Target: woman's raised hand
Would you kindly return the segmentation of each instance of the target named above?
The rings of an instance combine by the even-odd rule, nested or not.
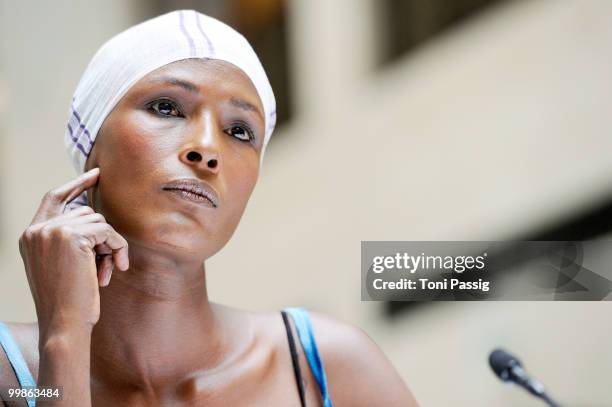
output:
[[[84,206],[69,212],[64,213],[67,204],[83,192],[98,182],[99,169],[95,168],[67,183],[46,193],[30,225],[22,234],[19,240],[19,248],[25,267],[30,288],[35,304],[40,329],[48,328],[60,324],[82,323],[91,328],[97,323],[100,313],[99,287],[108,285],[114,267],[127,271],[129,265],[127,241],[109,225],[101,214],[97,213],[89,206]],[[97,261],[96,253],[102,259]]]

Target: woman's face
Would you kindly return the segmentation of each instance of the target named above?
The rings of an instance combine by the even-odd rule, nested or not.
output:
[[[187,259],[206,259],[222,248],[235,231],[257,179],[265,129],[262,104],[250,79],[238,68],[231,64],[217,60],[188,59],[169,64],[145,76],[131,88],[103,123],[85,168],[100,167],[99,183],[90,192],[88,198],[94,209],[104,215],[107,221],[130,242]],[[202,188],[193,195],[180,189]]]

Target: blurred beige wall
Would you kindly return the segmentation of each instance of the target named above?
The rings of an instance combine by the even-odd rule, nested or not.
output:
[[[610,306],[606,303],[440,303],[422,307],[392,322],[382,318],[382,304],[360,302],[360,240],[491,240],[508,238],[545,226],[606,195],[612,177],[609,73],[612,69],[612,2],[602,1],[541,0],[509,2],[465,23],[383,70],[374,69],[380,30],[375,0],[291,1],[290,5],[291,51],[297,115],[293,121],[277,132],[268,150],[260,182],[236,234],[224,250],[207,264],[211,299],[243,308],[268,310],[297,305],[319,310],[361,326],[380,344],[424,406],[540,406],[538,402],[495,379],[486,365],[487,351],[501,344],[521,354],[531,372],[543,380],[559,399],[572,406],[610,406],[607,382],[612,373]],[[138,11],[127,8],[124,1],[93,1],[77,7],[71,2],[0,2],[0,81],[6,87],[1,105],[1,227],[0,320],[33,320],[35,313],[17,249],[17,238],[29,222],[44,192],[74,176],[62,144],[68,101],[89,58],[105,39],[133,23]]]

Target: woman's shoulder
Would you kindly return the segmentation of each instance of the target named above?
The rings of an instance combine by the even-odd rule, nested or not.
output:
[[[418,405],[391,361],[366,331],[356,325],[337,317],[322,312],[306,309],[312,322],[313,332],[321,358],[323,362],[328,383],[328,388],[334,404],[342,405],[361,406],[381,405],[390,406],[414,406]]]
[[[10,336],[12,337],[20,351],[33,377],[36,378],[38,374],[39,355],[38,348],[38,322],[23,323],[17,322],[9,322],[3,321],[2,323],[8,328]],[[9,383],[13,384],[16,380],[14,371],[11,367],[7,356],[4,350],[0,348],[0,384]]]

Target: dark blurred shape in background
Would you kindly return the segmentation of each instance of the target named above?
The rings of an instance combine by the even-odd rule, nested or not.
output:
[[[380,26],[386,28],[383,34],[384,38],[382,45],[384,47],[381,53],[382,64],[388,63],[403,55],[408,51],[421,45],[434,36],[457,23],[475,15],[492,4],[502,2],[503,0],[412,0],[381,0],[382,14],[387,23]]]

